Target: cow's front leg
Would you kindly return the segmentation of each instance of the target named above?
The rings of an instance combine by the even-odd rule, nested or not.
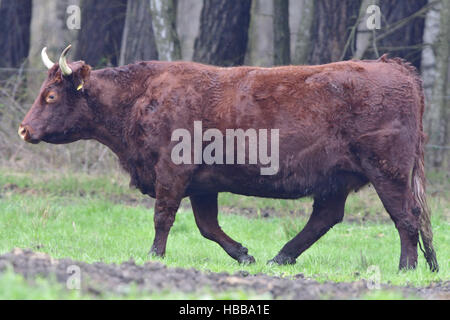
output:
[[[154,213],[154,221],[155,235],[153,244],[150,251],[150,255],[155,255],[161,257],[165,256],[166,245],[169,232],[173,224],[180,202],[180,200],[176,199],[157,199],[156,201]]]
[[[168,177],[172,179],[172,181],[168,182],[170,179],[162,179],[156,183],[156,200],[154,210],[154,218],[155,238],[149,254],[161,257],[165,256],[166,245],[169,232],[174,222],[177,210],[184,195],[188,176],[181,174],[177,176],[174,173],[175,178]]]

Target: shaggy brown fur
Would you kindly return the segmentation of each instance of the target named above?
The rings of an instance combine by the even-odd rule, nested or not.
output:
[[[222,68],[189,62],[141,62],[122,67],[92,71],[83,61],[70,63],[74,74],[63,78],[57,64],[51,69],[38,97],[21,125],[24,139],[30,142],[66,143],[81,139],[95,139],[111,148],[118,156],[122,165],[131,175],[131,184],[136,186],[144,193],[156,198],[154,221],[156,233],[151,252],[162,257],[165,253],[167,237],[182,198],[190,197],[196,221],[202,235],[218,243],[232,257],[241,262],[254,262],[246,248],[226,235],[217,222],[217,196],[219,192],[230,192],[243,195],[289,199],[310,196],[314,198],[314,207],[309,222],[299,234],[286,244],[271,262],[282,264],[295,262],[296,258],[343,218],[346,195],[368,183],[372,183],[399,232],[401,243],[400,268],[414,268],[417,262],[417,246],[420,230],[425,247],[427,260],[432,270],[437,270],[438,266],[432,244],[430,213],[426,204],[423,153],[424,136],[422,127],[423,101],[421,82],[413,68],[405,61],[383,57],[377,61],[348,61],[316,66],[288,66],[272,68],[244,67]],[[278,173],[270,176],[260,176],[260,165],[175,165],[171,159],[171,151],[176,142],[171,142],[171,134],[175,129],[184,128],[192,132],[194,121],[202,121],[204,130],[215,127],[225,133],[225,129],[280,129],[280,160]],[[85,83],[82,90],[76,90],[81,82]]]

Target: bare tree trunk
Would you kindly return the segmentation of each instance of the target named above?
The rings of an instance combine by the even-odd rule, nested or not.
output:
[[[309,62],[312,64],[320,64],[327,63],[344,59],[349,59],[353,54],[352,50],[353,46],[346,46],[348,40],[352,33],[352,29],[357,23],[361,5],[361,0],[344,0],[340,1],[330,0],[316,0],[314,3],[314,16],[311,33],[311,50],[309,56]],[[354,36],[357,36],[355,31]]]
[[[353,59],[359,60],[363,58],[368,48],[372,46],[373,42],[373,35],[376,33],[372,30],[369,30],[367,26],[367,22],[369,18],[374,12],[367,13],[367,8],[372,5],[379,5],[379,0],[362,0],[360,12],[360,16],[361,18],[358,25],[357,29],[356,42],[356,50],[353,56]]]
[[[28,77],[24,72],[29,52],[30,40],[31,4],[31,0],[5,1],[0,0],[0,85],[8,94],[0,94],[0,122],[4,114],[8,113],[7,105],[16,107],[16,104],[21,104],[26,96],[27,89],[25,84]],[[13,113],[9,112],[11,118]],[[16,113],[18,108],[14,108]]]
[[[311,28],[313,20],[314,5],[314,1],[308,0],[303,0],[300,16],[300,22],[299,26],[296,40],[295,45],[295,54],[293,58],[293,63],[301,65],[308,63],[308,59],[310,47],[311,35]]]
[[[402,57],[415,65],[414,66],[420,69],[421,56],[424,25],[424,15],[420,15],[411,19],[404,25],[377,42],[378,50],[379,54],[388,53],[392,56]],[[382,17],[382,29],[377,32],[377,36],[386,32],[390,32],[396,24],[407,19],[427,5],[427,0],[402,1],[390,0],[381,0],[380,6]],[[374,58],[374,54],[370,57]]]
[[[30,41],[30,28],[32,5],[30,0],[17,0],[13,1],[0,1],[0,50],[1,54],[0,59],[0,67],[19,67],[28,56]]]
[[[66,21],[69,17],[67,11],[68,5],[79,5],[79,0],[61,0],[59,1],[33,1],[32,6],[31,31],[30,49],[29,51],[28,64],[31,70],[27,72],[32,76],[27,76],[27,91],[29,99],[34,99],[39,91],[41,85],[47,74],[43,71],[46,69],[42,62],[41,55],[41,51],[43,47],[47,47],[47,52],[50,58],[56,62],[63,49],[70,43],[76,49],[79,29],[68,29]]]
[[[200,20],[200,16],[202,8],[202,2],[198,0],[183,0],[178,2],[177,17],[177,30],[178,36],[180,40],[182,57],[183,60],[192,60],[193,55],[194,51],[194,42],[199,30]]]
[[[250,17],[251,0],[241,0],[237,1],[221,0],[204,0],[201,16],[200,32],[195,42],[194,49],[194,60],[200,62],[224,66],[242,65],[244,61],[247,46]]]
[[[432,109],[433,105],[431,104],[433,91],[433,87],[435,82],[437,72],[436,67],[436,52],[440,28],[440,19],[441,3],[439,3],[430,8],[426,15],[423,39],[423,45],[421,67],[421,72],[425,96],[426,106],[424,117],[424,123],[425,131],[428,132],[428,129],[432,127],[434,122],[439,120],[437,113]],[[431,153],[427,153],[427,156],[431,155]]]
[[[450,1],[443,1],[440,13],[440,30],[437,44],[436,57],[436,74],[432,91],[432,96],[428,107],[430,114],[427,118],[429,118],[428,126],[429,144],[432,148],[428,158],[432,166],[436,168],[440,168],[444,165],[446,152],[443,148],[448,145],[449,137],[449,108],[450,104],[449,76],[450,67],[449,63],[450,51]]]
[[[273,0],[273,9],[274,7],[273,16],[274,52],[274,65],[286,65],[290,64],[290,39],[289,16],[289,0]]]
[[[251,14],[248,36],[248,45],[244,64],[258,66],[269,67],[273,65],[274,48],[273,47],[273,0],[252,0],[251,11],[250,16]]]
[[[29,59],[31,67],[38,69],[44,69],[40,54],[43,47],[47,47],[47,54],[55,60],[60,55],[62,51],[68,44],[72,44],[74,48],[77,47],[77,40],[79,30],[75,29],[72,30],[67,27],[66,22],[68,15],[66,11],[69,5],[79,5],[79,0],[61,0],[57,1],[33,1],[31,25],[31,38]]]
[[[81,28],[79,32],[78,44],[76,48],[75,58],[85,61],[91,65],[97,67],[101,66],[118,65],[120,55],[122,35],[125,21],[127,6],[127,0],[81,0]]]
[[[161,60],[172,61],[181,59],[181,47],[176,28],[177,6],[177,0],[150,0],[151,6],[153,27],[155,34],[156,42],[158,49],[159,57]]]
[[[134,62],[138,60],[158,60],[158,54],[152,24],[152,19],[149,1],[129,0],[127,6],[126,19],[123,34],[119,65],[123,65]]]

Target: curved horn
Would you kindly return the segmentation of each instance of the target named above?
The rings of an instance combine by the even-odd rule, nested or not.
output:
[[[66,59],[66,55],[69,50],[70,50],[71,46],[72,45],[70,45],[66,47],[62,53],[59,59],[59,65],[62,72],[63,76],[68,76],[72,74],[72,71],[68,65]]]
[[[50,69],[52,68],[54,64],[49,58],[46,52],[47,48],[48,47],[44,47],[41,52],[41,57],[44,64],[48,69]]]

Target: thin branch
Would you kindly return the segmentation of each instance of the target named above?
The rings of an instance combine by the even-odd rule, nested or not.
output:
[[[351,28],[351,30],[344,47],[343,51],[339,60],[343,60],[350,44],[352,44],[352,57],[354,54],[353,49],[354,39],[359,25],[364,15],[364,10],[362,9],[364,5],[364,1],[362,1],[361,4],[358,16],[355,23]]]
[[[430,2],[419,10],[413,14],[386,27],[387,31],[384,33],[376,37],[376,41],[379,41],[383,39],[393,33],[407,24],[416,18],[423,15],[424,16],[431,8],[432,7],[438,3],[442,1],[440,0],[436,0],[431,2]]]

